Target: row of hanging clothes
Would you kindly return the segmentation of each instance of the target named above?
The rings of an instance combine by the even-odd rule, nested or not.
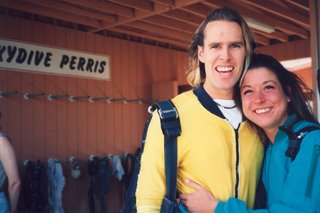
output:
[[[62,202],[63,190],[65,186],[65,178],[62,166],[63,163],[70,163],[71,165],[70,176],[77,181],[83,174],[83,163],[87,163],[87,173],[89,176],[88,203],[89,213],[94,213],[95,211],[94,200],[97,199],[99,203],[99,213],[105,213],[106,211],[105,194],[109,191],[110,187],[111,177],[114,176],[116,180],[124,183],[127,190],[129,184],[137,157],[137,154],[126,153],[122,156],[109,154],[107,156],[99,157],[91,155],[87,160],[78,159],[72,156],[68,160],[48,159],[47,164],[39,160],[33,161],[25,160],[23,163],[23,169],[22,184],[19,202],[19,210],[24,211],[38,212],[39,211],[48,211],[58,213],[63,213],[64,211]]]

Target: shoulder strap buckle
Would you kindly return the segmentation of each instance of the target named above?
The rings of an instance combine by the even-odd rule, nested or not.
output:
[[[174,105],[170,100],[166,100],[158,103],[152,106],[151,110],[158,109],[158,113],[161,120],[161,126],[163,133],[166,137],[173,138],[178,137],[181,133],[181,129],[179,117],[177,110]]]
[[[167,100],[168,101],[163,101],[155,104],[148,107],[148,111],[151,115],[155,109],[158,109],[158,113],[161,119],[178,118],[178,113],[176,109],[171,102]]]
[[[164,110],[160,108],[159,111],[159,115],[161,119],[176,118],[178,118],[178,114],[176,108],[168,109],[169,110]]]

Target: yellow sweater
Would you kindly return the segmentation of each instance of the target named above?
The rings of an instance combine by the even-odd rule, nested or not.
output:
[[[238,198],[246,202],[248,207],[252,208],[254,204],[255,192],[263,157],[263,147],[258,136],[254,132],[247,122],[243,122],[236,131],[227,120],[219,117],[209,111],[201,104],[201,100],[208,101],[208,96],[204,89],[200,88],[201,92],[197,97],[191,90],[179,95],[172,100],[178,111],[181,123],[182,133],[177,139],[178,147],[178,171],[177,188],[178,192],[187,193],[192,192],[191,188],[184,184],[184,180],[187,178],[199,183],[212,193],[219,200],[225,201],[230,197],[235,197],[236,189],[238,192]],[[139,176],[136,194],[138,212],[143,213],[159,212],[162,200],[166,193],[164,161],[164,137],[161,130],[159,115],[155,111],[149,126],[144,150],[141,160],[141,168]],[[238,181],[236,172],[238,166]],[[237,152],[239,152],[239,157],[237,161]]]

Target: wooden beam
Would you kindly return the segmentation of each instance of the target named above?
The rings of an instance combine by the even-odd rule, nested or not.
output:
[[[175,20],[173,20],[170,18],[165,17],[161,16],[151,16],[153,17],[149,17],[142,20],[145,22],[147,22],[151,24],[160,26],[183,32],[192,34],[196,29],[196,27],[190,24],[183,22]]]
[[[203,20],[204,19],[200,17],[187,12],[182,10],[173,10],[161,14],[161,16],[164,16],[172,19],[175,20],[187,23],[195,26],[199,26],[199,25]]]
[[[152,12],[148,12],[140,11],[139,13],[137,10],[133,18],[127,18],[119,19],[119,21],[115,23],[111,24],[107,24],[102,27],[95,29],[94,29],[89,32],[97,32],[101,31],[105,29],[109,29],[118,26],[135,21],[140,20],[144,18],[152,16],[170,10],[170,8],[161,4],[155,4],[154,7],[154,11]]]
[[[168,6],[168,5],[172,5],[173,7],[174,3],[174,0],[152,0],[153,2]]]
[[[181,8],[181,10],[183,10],[190,13],[194,15],[196,15],[202,18],[203,20],[211,11],[212,13],[212,9],[209,8],[202,4],[195,4],[193,5],[192,5]]]
[[[306,29],[310,29],[309,18],[299,14],[294,11],[290,10],[287,9],[289,8],[284,8],[277,4],[271,1],[261,0],[240,0],[243,2],[254,7],[272,14],[286,19],[291,21],[305,28]]]
[[[270,45],[270,40],[264,37],[257,34],[254,34],[254,38],[256,42],[264,46],[266,46]]]
[[[174,8],[180,8],[185,7],[189,5],[194,5],[203,1],[204,0],[175,0],[174,6],[176,7]]]
[[[188,42],[181,41],[174,39],[168,39],[154,35],[151,35],[144,33],[135,32],[127,30],[117,27],[116,27],[112,29],[112,31],[125,34],[139,37],[161,42],[170,44],[174,46],[180,47],[187,50],[189,44],[189,40]]]
[[[159,14],[165,13],[165,12],[178,8],[172,3],[175,3],[171,1],[157,0],[152,2],[154,2],[154,8],[153,12],[147,12],[143,11],[139,12],[137,10],[134,16],[135,17],[119,19],[119,21],[115,23],[111,24],[107,24],[100,28],[95,29],[89,32],[97,32],[106,29],[111,29],[111,28],[125,24],[139,20],[152,16]],[[182,8],[183,7],[191,4],[195,2],[195,0],[187,0],[179,2],[178,6]],[[196,0],[197,2],[199,1],[200,2],[202,0]],[[73,0],[69,0],[67,1],[71,1]]]
[[[308,13],[310,12],[309,1],[307,0],[285,0],[286,2],[296,6],[297,7],[298,7],[308,12]]]
[[[186,42],[191,41],[192,36],[191,32],[190,34],[184,33],[178,31],[174,31],[171,29],[166,28],[162,27],[156,26],[153,24],[146,23],[144,22],[139,21],[135,22],[132,22],[125,25],[128,26],[145,31],[145,33],[147,33],[153,35],[157,35],[160,37],[161,35],[166,37],[174,39],[178,39]]]
[[[6,7],[20,11],[27,12],[34,14],[41,15],[41,16],[53,18],[59,20],[65,21],[76,24],[80,24],[91,27],[96,28],[101,27],[101,22],[97,20],[81,16],[71,15],[67,13],[63,13],[52,10],[44,7],[31,4],[27,3],[28,2],[8,1],[0,1],[0,6],[2,6]],[[107,23],[102,23],[102,24],[106,24]]]
[[[170,6],[176,9],[179,8],[194,4],[204,1],[202,0],[151,0],[154,2],[168,6]]]
[[[209,4],[213,6],[220,6],[218,7],[227,6],[237,9],[241,15],[246,16],[247,16],[263,23],[265,23],[271,26],[273,26],[277,29],[281,31],[291,35],[295,35],[299,36],[304,39],[309,38],[309,34],[308,30],[303,29],[300,27],[296,26],[284,21],[282,21],[274,17],[268,16],[257,12],[252,9],[245,8],[242,3],[237,0],[228,1],[228,2],[221,0],[206,0],[203,4]]]
[[[68,13],[79,16],[84,16],[90,18],[99,20],[104,21],[108,23],[113,23],[117,21],[117,17],[113,15],[108,15],[97,13],[92,12],[89,10],[83,10],[68,4],[69,3],[64,3],[57,1],[39,0],[33,1],[35,0],[21,0],[30,4],[32,4],[44,7],[48,9],[55,10],[59,13],[59,11],[65,13],[69,14]]]
[[[103,1],[96,1],[76,0],[60,0],[63,2],[67,2],[71,4],[80,6],[85,8],[92,9],[104,13],[106,13],[106,11],[116,14],[119,16],[125,17],[129,18],[134,17],[134,10],[130,8],[115,4]]]
[[[108,0],[108,1],[116,4],[120,4],[120,5],[133,8],[138,10],[142,10],[148,12],[152,12],[154,8],[153,3],[148,1],[134,0]]]
[[[250,29],[256,34],[261,35],[270,39],[276,39],[282,42],[288,42],[289,40],[288,36],[285,34],[278,31],[276,31],[272,33],[267,33],[254,29]]]
[[[312,60],[312,76],[313,82],[312,80],[313,88],[315,95],[313,100],[314,104],[314,113],[317,117],[319,121],[320,119],[320,83],[318,78],[320,70],[320,64],[319,66],[320,60],[320,20],[319,22],[320,16],[320,2],[316,0],[309,0],[310,6],[310,13],[311,31],[310,48],[311,46],[310,52]]]

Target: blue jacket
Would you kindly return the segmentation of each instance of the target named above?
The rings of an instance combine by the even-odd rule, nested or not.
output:
[[[276,213],[293,213],[320,212],[320,130],[310,131],[304,138],[301,144],[300,150],[294,161],[285,155],[289,141],[286,133],[280,130],[279,130],[276,136],[274,144],[269,143],[265,156],[265,160],[262,173],[262,180],[266,190],[267,196],[267,209],[251,210],[246,207],[243,201],[233,198],[229,198],[227,202],[219,202],[215,210],[215,213],[235,212],[240,213],[244,212],[265,213],[269,212]],[[301,121],[294,125],[293,130],[296,132],[306,126],[315,125],[305,121]],[[284,126],[292,123],[297,119],[296,115],[291,115],[284,124]]]

